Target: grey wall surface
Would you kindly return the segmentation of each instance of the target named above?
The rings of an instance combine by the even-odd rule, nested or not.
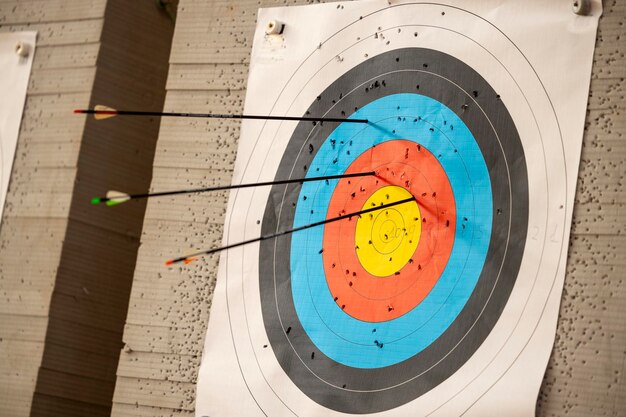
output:
[[[623,44],[626,40],[626,3],[606,0],[598,39],[566,280],[556,343],[537,406],[538,416],[617,416],[626,414],[626,391],[624,369],[626,338],[626,283],[625,192],[624,185],[625,162],[626,104],[624,97],[626,69]],[[193,195],[153,200],[148,205],[124,336],[126,348],[121,355],[113,411],[114,416],[192,416],[194,407],[195,386],[217,269],[217,257],[207,257],[186,267],[162,268],[162,260],[193,248],[207,248],[220,243],[226,195]],[[166,110],[210,112],[238,112],[242,110],[255,17],[257,8],[308,3],[304,1],[221,1],[181,0],[172,51],[167,89]],[[228,183],[231,177],[239,132],[239,123],[180,119],[163,121],[155,158],[152,188],[156,190]]]
[[[44,351],[49,309],[69,215],[80,147],[85,121],[70,114],[74,107],[88,106],[95,75],[106,4],[106,0],[70,1],[6,1],[0,2],[0,31],[38,30],[37,49],[33,65],[12,175],[0,231],[0,370],[0,415],[13,416],[27,416],[30,412],[33,396]]]
[[[90,198],[113,187],[139,192],[147,190],[151,180],[151,167],[160,120],[152,118],[130,121],[109,121],[97,123],[93,118],[73,114],[71,110],[99,103],[136,108],[162,108],[173,24],[151,1],[99,0],[2,0],[0,4],[0,31],[38,30],[38,40],[12,176],[0,233],[0,416],[110,416],[117,367],[145,204],[128,207],[123,216],[89,204]]]
[[[151,164],[135,163],[135,159],[151,160],[150,151],[139,145],[137,132],[152,128],[157,121],[127,121],[90,127],[92,121],[71,115],[71,109],[94,104],[96,96],[119,108],[127,96],[130,105],[159,105],[152,95],[156,90],[125,94],[125,88],[106,90],[110,84],[97,84],[96,76],[107,76],[106,69],[122,63],[110,54],[100,69],[98,56],[105,43],[114,51],[126,39],[103,36],[107,0],[0,0],[0,31],[39,29],[38,45],[0,237],[0,415],[29,415],[33,402],[43,405],[32,412],[72,415],[107,415],[105,398],[115,386],[112,409],[113,416],[193,416],[195,386],[217,268],[217,257],[208,257],[183,268],[164,269],[162,260],[193,247],[202,248],[220,244],[227,194],[183,196],[153,200],[148,204],[136,263],[141,206],[126,205],[104,212],[93,212],[80,204],[93,192],[116,187],[135,192],[148,185],[149,178],[140,175],[135,189],[132,178]],[[606,0],[597,45],[568,264],[556,343],[538,402],[539,416],[620,416],[626,414],[626,325],[626,237],[625,144],[626,120],[624,41],[626,37],[626,3],[618,0]],[[181,0],[170,60],[165,110],[240,113],[242,106],[257,8],[308,3],[304,1],[271,0]],[[228,183],[231,177],[240,123],[179,119],[162,120],[152,174],[152,190]],[[130,145],[104,149],[86,141],[99,141],[126,132]],[[139,29],[142,23],[121,13],[114,18],[125,29]],[[96,257],[85,257],[84,247],[107,252],[101,265]],[[112,176],[102,175],[99,154],[110,151],[106,165]],[[77,238],[90,233],[105,237],[102,244]],[[129,304],[120,302],[129,287],[133,266],[135,270]],[[131,49],[120,60],[134,62],[138,49]],[[111,328],[110,323],[122,323],[127,308],[121,353],[121,327]],[[130,71],[123,77],[139,84],[145,80]],[[114,164],[114,152],[133,155]],[[138,32],[152,36],[159,31],[151,26]],[[125,1],[141,8],[153,1]],[[117,375],[113,375],[114,359],[120,354]],[[157,41],[152,47],[158,48],[158,38],[146,37],[141,42]],[[94,272],[103,264],[103,276]]]

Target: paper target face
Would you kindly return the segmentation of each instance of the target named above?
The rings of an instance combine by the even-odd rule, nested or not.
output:
[[[416,195],[418,201],[349,220],[311,229],[261,244],[260,265],[261,295],[267,334],[274,350],[295,383],[322,404],[346,412],[380,411],[408,402],[452,375],[483,342],[501,313],[517,277],[527,227],[528,211],[527,169],[520,139],[510,116],[487,83],[477,73],[457,59],[437,51],[416,48],[391,51],[368,60],[349,71],[324,91],[308,111],[312,114],[325,114],[329,109],[373,122],[365,126],[350,124],[314,126],[304,121],[293,133],[276,178],[286,178],[303,173],[310,176],[376,171],[377,176],[273,188],[263,221],[265,235]],[[469,110],[466,91],[481,91]],[[338,101],[334,92],[353,90]],[[287,334],[273,323],[282,323],[292,330]],[[323,391],[346,387],[331,395]],[[460,73],[465,79],[450,79]]]
[[[532,335],[554,284],[565,228],[565,165],[545,163],[547,153],[564,162],[557,122],[545,91],[527,60],[499,30],[477,16],[461,9],[438,5],[409,4],[377,10],[348,23],[309,54],[292,75],[272,106],[273,114],[320,116],[369,120],[369,124],[335,123],[265,125],[254,139],[242,176],[252,180],[268,176],[278,179],[325,176],[374,171],[374,176],[286,185],[236,194],[230,216],[258,226],[245,227],[239,235],[231,228],[230,241],[275,233],[414,196],[415,201],[264,241],[225,255],[229,317],[240,371],[259,408],[269,415],[280,410],[292,415],[339,412],[353,414],[414,412],[424,416],[442,407],[468,407],[495,384],[516,359]],[[474,394],[460,406],[459,394],[472,384]]]

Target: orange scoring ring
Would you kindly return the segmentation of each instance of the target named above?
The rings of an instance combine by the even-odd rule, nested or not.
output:
[[[412,141],[402,140],[392,140],[378,145],[360,155],[348,168],[345,174],[376,170],[377,176],[354,179],[343,179],[338,182],[330,201],[327,218],[360,211],[370,196],[383,187],[392,186],[402,187],[416,197],[421,215],[421,233],[417,247],[413,255],[401,269],[388,276],[381,277],[370,274],[360,262],[357,253],[360,248],[355,245],[357,218],[327,224],[324,231],[323,246],[323,262],[327,283],[336,303],[348,314],[357,319],[370,322],[378,322],[392,320],[406,313],[418,305],[429,293],[441,275],[447,263],[453,246],[456,217],[454,195],[448,178],[440,163],[430,151]]]

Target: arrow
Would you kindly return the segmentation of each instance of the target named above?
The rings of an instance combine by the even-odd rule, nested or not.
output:
[[[165,265],[171,265],[182,262],[187,264],[196,260],[198,256],[207,255],[219,252],[225,250],[264,240],[271,239],[288,234],[308,229],[314,227],[350,218],[375,211],[407,203],[412,201],[416,201],[415,197],[411,197],[406,199],[355,212],[317,222],[280,232],[275,233],[220,247],[198,252],[185,256],[166,261]]]
[[[280,116],[258,115],[228,114],[213,114],[193,113],[171,112],[128,111],[126,110],[119,110],[103,105],[97,105],[92,109],[76,109],[73,113],[80,114],[93,114],[96,120],[101,120],[111,118],[117,116],[151,116],[180,117],[203,118],[230,119],[276,120],[297,121],[325,122],[352,123],[368,123],[368,119],[331,118],[319,117],[300,117]]]
[[[264,186],[289,184],[294,183],[303,183],[307,182],[340,179],[360,177],[371,176],[375,176],[376,172],[372,171],[371,172],[357,173],[317,177],[302,178],[264,182],[241,184],[219,186],[203,188],[171,191],[137,194],[133,195],[113,190],[107,192],[106,197],[96,197],[91,200],[91,204],[97,204],[104,203],[108,206],[113,206],[121,204],[133,199],[140,199],[163,196],[183,194],[208,192]]]

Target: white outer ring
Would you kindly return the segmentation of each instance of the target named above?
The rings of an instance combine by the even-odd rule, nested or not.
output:
[[[340,36],[329,39],[293,77],[274,106],[272,114],[304,114],[315,97],[339,76],[372,56],[394,49],[408,47],[424,47],[442,51],[460,59],[479,72],[502,97],[519,131],[528,162],[530,208],[528,238],[517,282],[500,319],[485,342],[459,371],[432,390],[408,404],[380,414],[389,416],[428,415],[437,412],[462,412],[489,389],[514,361],[529,340],[540,318],[555,281],[565,233],[566,193],[565,161],[556,117],[543,87],[525,58],[500,32],[484,21],[457,9],[445,7],[446,17],[441,16],[442,6],[405,4],[380,11],[375,19],[366,17],[343,30]],[[257,265],[254,261],[242,268],[241,259],[259,259],[259,244],[254,244],[232,250],[221,259],[227,263],[227,292],[233,337],[244,376],[259,403],[268,415],[286,411],[286,406],[298,415],[307,416],[319,413],[333,416],[343,415],[318,405],[304,395],[282,371],[271,349],[263,349],[262,345],[267,343],[260,307]],[[264,126],[254,150],[255,161],[239,174],[242,183],[274,177],[280,159],[272,155],[282,155],[296,124],[282,123]],[[246,233],[236,233],[227,222],[225,228],[229,241],[234,242],[258,236],[261,228],[255,222],[263,217],[269,189],[241,190],[233,195],[229,204],[233,219],[246,219]],[[499,59],[512,76],[512,80],[490,53],[463,37],[443,30],[418,26],[414,32],[405,25],[437,25],[458,32],[473,39],[481,39],[482,46]],[[372,36],[380,26],[388,35],[389,45]],[[258,126],[249,126],[241,136],[250,140],[258,130]],[[369,36],[354,48],[346,50],[357,38]],[[264,165],[258,163],[259,155],[271,155]],[[463,23],[452,27],[445,26],[457,18]],[[389,31],[390,27],[406,26],[401,32]],[[419,9],[419,13],[406,13],[404,7]],[[319,70],[313,83],[305,83]],[[510,323],[518,323],[511,334]],[[539,128],[534,126],[533,111]],[[380,22],[393,22],[389,27]]]

